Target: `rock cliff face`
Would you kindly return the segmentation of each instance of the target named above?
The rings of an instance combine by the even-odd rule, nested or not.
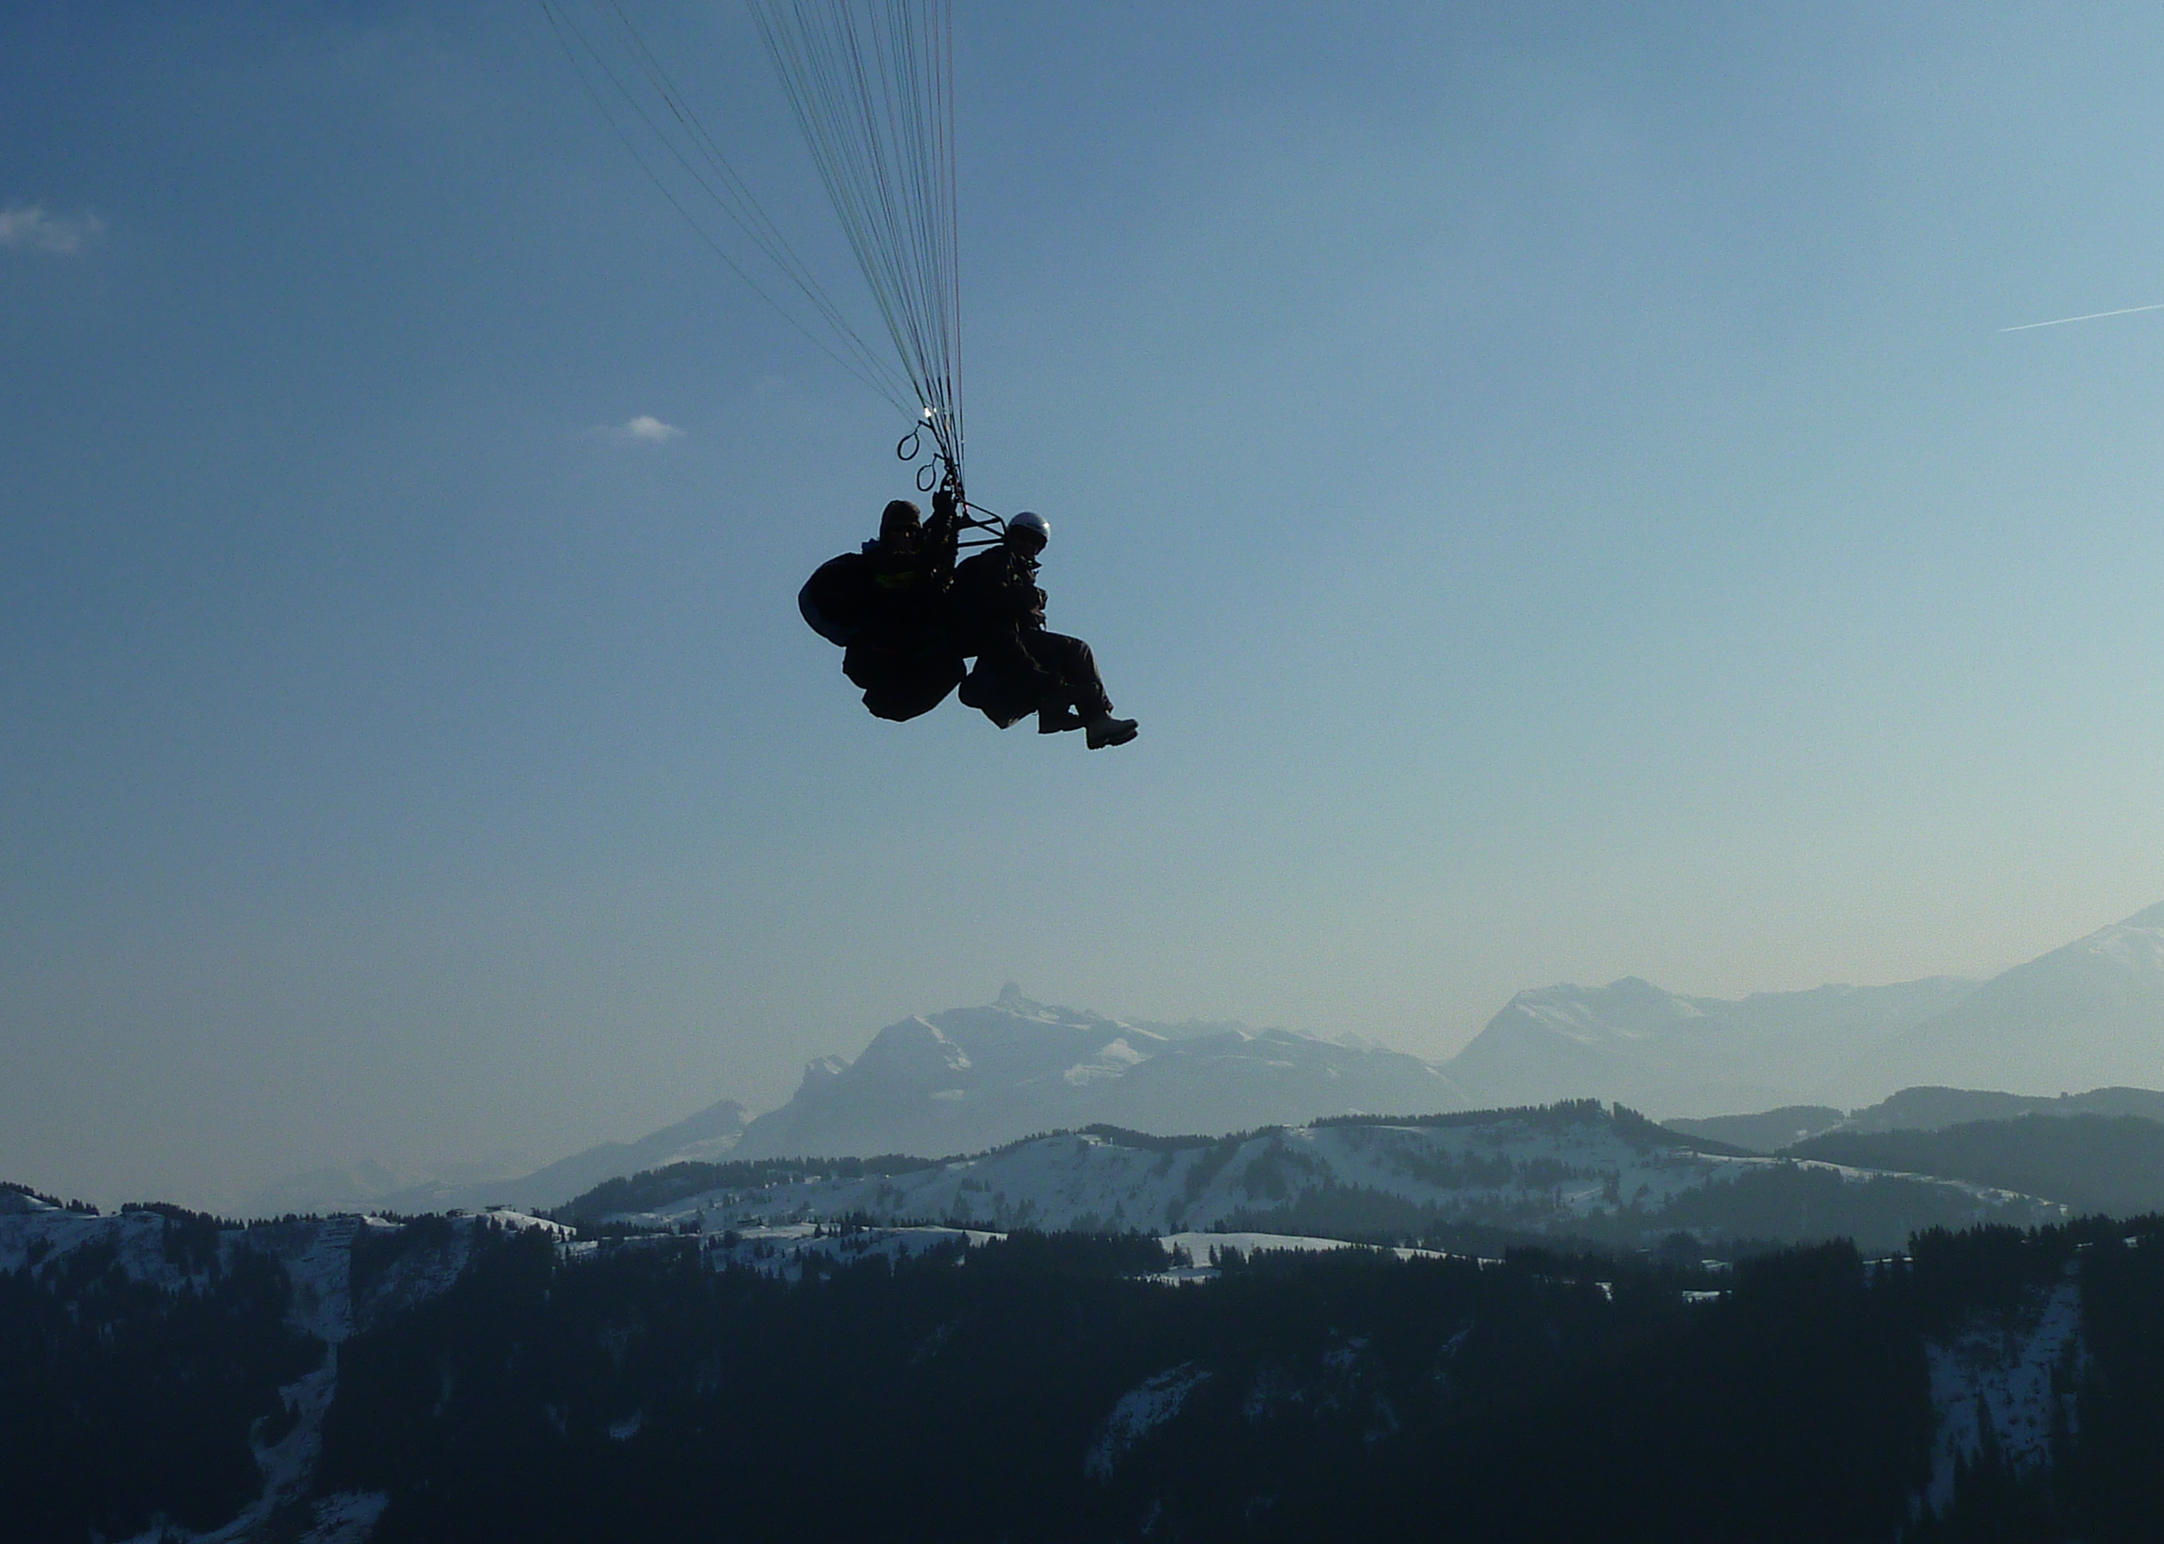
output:
[[[1104,1123],[1166,1133],[1217,1133],[1346,1113],[1422,1113],[1469,1108],[1465,1093],[1442,1070],[1417,1057],[1279,1030],[1138,1024],[1031,1001],[1010,984],[994,1004],[909,1019],[882,1029],[856,1061],[816,1060],[790,1103],[751,1122],[735,1157],[872,1155],[897,1151],[932,1156],[977,1150],[1043,1131]]]

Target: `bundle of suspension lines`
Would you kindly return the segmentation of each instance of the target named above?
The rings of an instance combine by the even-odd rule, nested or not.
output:
[[[964,441],[961,390],[961,309],[955,179],[954,60],[951,0],[746,0],[890,341],[891,353],[872,347],[765,210],[617,0],[539,0],[545,15],[601,112],[647,174],[720,257],[801,332],[914,422],[898,449],[910,460],[928,433],[935,451],[918,479],[922,488],[960,477]]]

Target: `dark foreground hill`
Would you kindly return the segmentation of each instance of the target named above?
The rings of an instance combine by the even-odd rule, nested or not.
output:
[[[524,1541],[779,1539],[1283,1540],[1394,1537],[1482,1540],[2150,1540],[2164,1494],[2164,1222],[1920,1235],[1910,1258],[1868,1263],[1846,1244],[1767,1254],[1727,1272],[1635,1255],[1517,1250],[1499,1261],[1335,1252],[1178,1259],[1142,1236],[942,1233],[852,1229],[747,1240],[659,1235],[594,1243],[518,1218],[232,1228],[174,1211],[102,1219],[47,1210],[0,1216],[0,1484],[11,1542],[154,1536],[166,1523],[235,1540]]]

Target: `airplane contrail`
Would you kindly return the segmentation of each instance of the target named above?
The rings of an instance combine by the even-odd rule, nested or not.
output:
[[[2164,302],[2076,316],[1996,329],[2000,334],[2063,325],[2076,322],[2120,316],[2164,309]]]

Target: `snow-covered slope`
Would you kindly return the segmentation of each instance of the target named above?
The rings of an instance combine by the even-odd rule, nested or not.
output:
[[[1977,1462],[1988,1444],[2001,1461],[2017,1472],[2048,1464],[2055,1427],[2078,1432],[2078,1406],[2071,1384],[2085,1357],[2081,1293],[2074,1269],[2048,1293],[2032,1294],[2017,1315],[1975,1313],[1948,1335],[1925,1343],[1936,1423],[1931,1480],[1921,1499],[1935,1513],[1942,1513],[1953,1498],[1959,1466]],[[2055,1374],[2065,1375],[2063,1387],[2055,1387]]]
[[[1758,994],[1739,1000],[1682,996],[1633,977],[1598,988],[1561,985],[1520,993],[1442,1070],[1486,1104],[1540,1103],[1588,1096],[1621,1101],[1658,1118],[1736,1113],[1831,1098],[1847,1103],[1884,1095],[1890,1088],[1849,1089],[1842,1074],[1897,1035],[1960,1002],[1976,989],[1972,982],[1945,976],[1885,987],[1825,986],[1802,992]]]
[[[1227,1131],[1355,1112],[1410,1114],[1467,1108],[1469,1101],[1451,1078],[1418,1057],[1285,1031],[1214,1026],[1200,1030],[1130,1023],[1031,1001],[1010,984],[994,1004],[904,1020],[881,1031],[853,1063],[828,1056],[812,1063],[791,1103],[750,1123],[735,1157],[933,1155],[985,1148],[1038,1132],[1103,1123],[1163,1133]]]
[[[2158,905],[1995,977],[1964,1001],[1906,1031],[1858,1069],[1890,1090],[1915,1083],[2043,1095],[2114,1085],[2164,1088],[2164,905]]]
[[[706,1233],[814,1220],[935,1221],[988,1228],[1144,1230],[1166,1234],[1222,1226],[1241,1214],[1265,1215],[1311,1192],[1364,1190],[1435,1210],[1439,1220],[1534,1231],[1564,1229],[1633,1206],[1652,1213],[1680,1195],[1766,1170],[1774,1159],[1704,1155],[1593,1108],[1574,1112],[1502,1112],[1453,1124],[1327,1123],[1209,1141],[1181,1142],[1115,1134],[1065,1132],[891,1176],[797,1178],[783,1183],[716,1188],[617,1219],[673,1229],[694,1222]],[[1926,1180],[1967,1204],[2021,1221],[2057,1220],[2064,1208],[1988,1188]],[[1869,1172],[1811,1165],[1858,1182]]]

